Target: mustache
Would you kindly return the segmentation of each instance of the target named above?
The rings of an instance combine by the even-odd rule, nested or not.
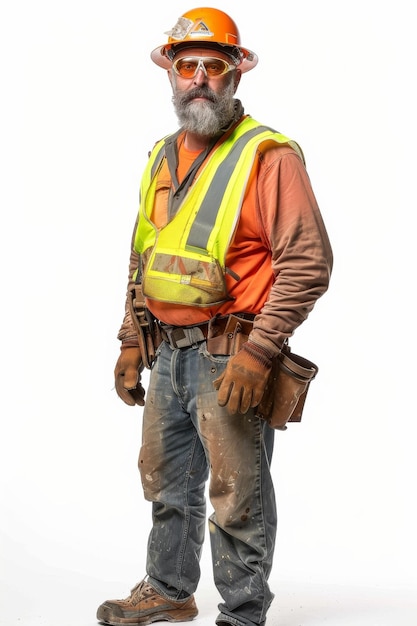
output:
[[[183,95],[180,100],[180,104],[185,105],[192,101],[193,99],[198,98],[205,98],[214,103],[216,103],[217,99],[215,94],[210,88],[206,87],[198,87]]]

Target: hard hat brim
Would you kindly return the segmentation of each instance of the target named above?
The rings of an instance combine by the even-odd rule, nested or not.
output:
[[[166,54],[171,48],[179,44],[163,44],[165,45],[159,46],[152,51],[150,55],[153,62],[160,67],[164,69],[170,69],[172,65],[172,61]],[[242,59],[236,67],[241,70],[242,73],[249,71],[257,65],[258,61],[258,56],[253,52],[246,48],[234,44],[233,47],[238,48],[243,55]],[[204,48],[204,41],[200,40],[190,43],[189,47],[200,47]],[[220,46],[223,44],[216,43]],[[210,49],[210,46],[206,47]]]

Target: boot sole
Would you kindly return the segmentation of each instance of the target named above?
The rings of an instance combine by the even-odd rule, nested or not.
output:
[[[185,615],[181,613],[178,617],[168,613],[157,613],[132,620],[132,617],[126,618],[116,618],[118,619],[106,618],[105,616],[101,617],[97,614],[98,622],[107,626],[145,626],[154,622],[162,621],[175,622],[183,622],[192,621],[199,612],[191,614]],[[181,609],[177,612],[180,613]]]

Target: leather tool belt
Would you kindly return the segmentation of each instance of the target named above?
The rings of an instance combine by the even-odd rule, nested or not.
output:
[[[271,428],[285,430],[287,422],[300,422],[302,417],[305,403],[310,383],[318,373],[318,367],[307,359],[292,352],[288,344],[284,344],[281,353],[273,360],[271,372],[260,404],[256,409],[256,415],[265,420]],[[203,341],[207,341],[207,349],[210,354],[217,355],[233,355],[237,353],[248,339],[253,326],[254,315],[242,313],[223,317],[214,317],[209,321],[199,325],[184,327],[176,327],[160,325],[162,338],[170,344],[172,348],[183,348]]]
[[[177,349],[185,348],[203,341],[207,340],[207,350],[212,354],[231,355],[238,351],[239,347],[247,338],[253,324],[254,315],[245,313],[219,317],[215,317],[208,321],[200,324],[180,327],[167,325],[163,323],[159,322],[160,331],[163,340],[167,342],[172,348]]]
[[[145,367],[151,368],[157,348],[163,339],[174,349],[182,349],[206,341],[208,353],[215,355],[235,355],[248,339],[253,326],[254,315],[246,313],[215,317],[208,321],[197,325],[179,327],[167,325],[156,321],[145,306],[140,286],[132,290],[130,303],[132,315],[138,332],[139,342]],[[273,360],[271,371],[262,400],[255,412],[257,416],[265,420],[271,428],[285,430],[287,422],[300,422],[301,420],[310,383],[318,372],[318,367],[310,361],[292,352],[289,346],[285,343],[280,354]]]

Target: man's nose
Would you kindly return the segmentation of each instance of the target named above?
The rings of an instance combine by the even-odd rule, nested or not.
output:
[[[200,67],[197,71],[195,76],[194,77],[194,84],[198,86],[201,86],[207,83],[207,76],[205,71]]]

